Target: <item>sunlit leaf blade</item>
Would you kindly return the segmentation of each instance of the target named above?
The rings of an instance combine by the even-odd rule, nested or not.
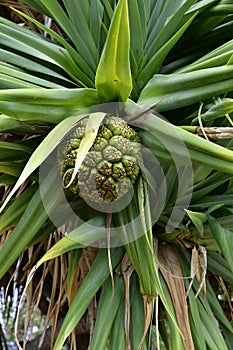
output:
[[[11,161],[7,162],[0,162],[0,171],[1,173],[11,175],[18,178],[19,177],[24,165],[25,164],[20,162],[18,163],[14,162],[14,163]]]
[[[193,63],[177,70],[176,72],[182,73],[189,72],[202,69],[214,67],[225,65],[231,63],[229,61],[232,55],[233,51],[233,40],[231,40],[226,43],[225,43],[214,50],[205,55]]]
[[[6,62],[13,63],[16,65],[20,66],[22,60],[23,64],[23,67],[27,68],[24,57],[28,63],[31,60],[30,65],[34,71],[41,73],[45,72],[46,75],[49,67],[51,76],[51,70],[55,71],[53,75],[57,76],[57,71],[62,70],[66,81],[66,73],[77,83],[83,82],[82,86],[94,87],[92,80],[94,76],[93,71],[91,75],[89,66],[84,61],[81,71],[72,57],[79,55],[68,45],[64,41],[65,40],[58,36],[61,42],[65,44],[66,48],[68,46],[68,51],[63,47],[51,41],[49,42],[42,36],[27,29],[19,26],[5,19],[0,17],[0,43],[3,48],[0,52],[0,58]],[[87,76],[83,71],[88,72],[92,79]],[[16,62],[16,54],[20,61]],[[36,65],[31,62],[35,60],[36,56]],[[72,56],[68,52],[71,51]],[[41,67],[40,71],[37,69]]]
[[[190,321],[191,329],[194,339],[195,345],[198,350],[204,349],[208,349],[207,348],[204,336],[198,336],[198,334],[202,334],[202,328],[203,326],[201,320],[199,311],[195,300],[194,293],[191,291],[189,295],[190,309]]]
[[[225,342],[222,335],[217,322],[211,310],[206,302],[204,300],[203,305],[198,299],[194,299],[197,303],[199,310],[201,319],[203,324],[204,336],[206,340],[208,347],[214,350],[222,349],[224,350],[228,350]],[[214,338],[213,336],[214,333]]]
[[[38,262],[38,266],[47,261],[55,258],[65,253],[74,249],[79,249],[84,247],[95,243],[106,235],[106,230],[104,218],[103,216],[97,216],[90,220],[79,225],[66,235],[49,249],[43,257]]]
[[[141,61],[142,61],[144,50],[143,45],[144,47],[144,41],[142,27],[144,22],[146,21],[145,16],[145,10],[144,8],[144,13],[140,12],[139,7],[138,1],[130,0],[128,1],[129,11],[129,19],[130,31],[131,37],[130,35],[131,54],[131,58],[132,74],[134,77],[137,76],[138,72],[138,66],[139,66]],[[141,4],[142,8],[145,2]],[[133,65],[132,63],[132,59],[134,63]],[[137,35],[134,34],[137,32]]]
[[[57,338],[54,346],[54,350],[61,350],[64,343],[66,339],[77,324],[86,310],[93,297],[102,285],[109,275],[109,267],[106,249],[101,249],[98,255],[89,272],[79,289],[72,303],[63,323]],[[117,248],[111,251],[111,260],[113,268],[115,268],[122,258],[124,250],[120,248]]]
[[[108,100],[120,100],[125,101],[128,97],[131,91],[132,87],[130,66],[129,57],[130,42],[128,15],[128,8],[126,0],[120,0],[118,4],[112,20],[108,35],[99,63],[96,74],[96,87],[100,96]]]
[[[93,67],[95,71],[99,56],[98,58],[100,44],[101,22],[103,14],[103,7],[100,1],[95,0],[90,2],[90,4],[87,2],[77,2],[73,0],[71,1],[66,1],[65,4],[71,22],[74,28],[80,37],[87,46],[92,56],[92,60],[94,60],[95,64]],[[78,48],[81,52],[83,56],[85,54],[78,44]]]
[[[195,212],[188,210],[186,210],[186,212],[191,220],[193,224],[194,224],[201,236],[202,237],[203,237],[204,231],[204,227],[203,222],[205,222],[206,221],[208,217],[205,213],[201,213]]]
[[[3,62],[0,62],[0,67],[2,75],[1,76],[1,82],[0,87],[1,89],[18,88],[31,88],[36,87],[57,88],[61,88],[64,87],[56,83],[50,82],[47,80],[33,76],[33,75],[26,73],[22,70],[13,66],[14,65],[7,64]],[[4,84],[4,80],[5,82],[5,87]]]
[[[84,37],[81,36],[79,32],[81,30],[76,30],[74,23],[72,22],[66,14],[59,2],[55,0],[50,0],[49,2],[45,0],[41,0],[41,3],[45,6],[52,16],[72,41],[75,45],[77,49],[81,52],[87,63],[94,71],[95,67],[95,63],[94,60],[93,51],[92,53],[89,46],[88,48],[87,42],[89,42],[92,38],[89,34],[89,41],[85,40]],[[80,15],[81,17],[80,8],[79,10],[79,22],[80,20]],[[71,5],[74,1],[70,1]],[[92,44],[94,44],[93,39],[91,43]],[[68,4],[68,9],[70,9],[70,7]],[[78,10],[76,9],[75,13]],[[81,23],[78,24],[82,25]]]
[[[30,147],[22,143],[14,143],[6,141],[0,141],[0,149],[6,151],[4,152],[13,151],[17,154],[19,153],[19,154],[23,156],[29,155],[33,152],[33,148]]]
[[[190,316],[190,323],[193,337],[195,345],[195,349],[209,349],[207,348],[216,349],[220,348],[227,349],[226,344],[221,333],[218,321],[216,318],[219,312],[222,313],[221,307],[220,309],[219,307],[216,313],[216,308],[213,308],[211,303],[209,304],[210,297],[210,293],[212,293],[212,299],[214,294],[210,289],[211,287],[207,285],[207,293],[205,298],[200,294],[197,299],[195,296],[195,292],[191,289],[189,294]],[[187,252],[184,250],[179,250],[182,263],[182,268],[186,277],[190,272],[190,264]],[[198,289],[198,285],[197,281],[194,281],[195,289],[196,290]],[[224,323],[228,322],[222,314],[219,321],[224,318]],[[197,337],[198,332],[202,332],[202,337]],[[186,287],[188,284],[188,280],[186,280]],[[231,328],[231,324],[227,325]]]
[[[102,28],[102,22],[104,14],[104,7],[100,0],[96,0],[90,2],[90,30],[92,34],[95,44],[97,48],[95,56],[96,56],[96,62],[98,62],[100,57],[102,45],[101,35],[103,35],[101,30]],[[85,37],[85,33],[84,31],[84,35]]]
[[[161,75],[157,74],[151,79],[142,91],[139,97],[138,104],[144,106],[151,105],[157,101],[161,100],[157,108],[159,112],[165,111],[193,104],[198,102],[201,100],[205,100],[214,96],[231,91],[232,87],[233,71],[233,66],[220,66],[222,67],[209,68],[187,73]]]
[[[4,132],[10,130],[14,130],[20,128],[22,128],[22,124],[18,121],[13,118],[10,117],[5,115],[0,115],[0,132]]]
[[[45,86],[42,87],[51,87],[51,83],[52,77],[56,77],[57,81],[57,84],[59,84],[65,87],[74,87],[77,85],[76,84],[66,77],[64,75],[60,74],[52,67],[49,68],[43,64],[43,62],[39,63],[32,60],[16,53],[12,52],[2,49],[0,49],[0,57],[9,64],[10,64],[14,66],[14,70],[16,65],[17,66],[21,67],[21,69],[30,69],[34,74],[33,79],[37,73],[37,72],[41,72],[43,74],[47,77],[47,82]],[[1,83],[0,82],[0,86],[1,90],[3,88],[3,84]]]
[[[41,143],[36,149],[30,158],[11,192],[7,197],[4,203],[0,209],[1,212],[7,204],[10,199],[19,188],[24,182],[42,163],[53,151],[58,145],[61,141],[66,133],[81,119],[86,115],[77,115],[79,116],[70,117],[66,119],[55,127]]]
[[[72,79],[77,82],[82,86],[94,87],[93,81],[94,79],[94,74],[87,62],[80,56],[79,52],[75,51],[73,47],[61,36],[49,28],[32,18],[21,12],[22,11],[14,10],[28,20],[33,23],[38,27],[42,29],[49,34],[59,42],[67,51],[66,53],[64,50],[64,55],[66,58],[68,64],[69,61],[69,65],[66,66],[62,65],[62,66],[69,74]]]
[[[79,112],[83,109],[101,103],[95,89],[40,89],[22,89],[0,90],[0,112],[21,121],[33,121],[34,124],[41,122],[48,124],[57,124],[67,117]]]

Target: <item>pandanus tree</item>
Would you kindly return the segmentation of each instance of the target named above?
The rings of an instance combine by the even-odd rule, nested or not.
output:
[[[233,246],[233,156],[232,145],[233,77],[232,55],[233,3],[227,0],[187,0],[179,1],[157,0],[25,0],[14,2],[16,16],[25,22],[23,27],[3,15],[0,19],[0,136],[0,177],[2,202],[0,222],[1,237],[0,266],[1,285],[5,288],[13,280],[24,289],[22,298],[26,295],[31,317],[34,304],[47,316],[45,328],[51,323],[51,349],[60,350],[68,338],[70,349],[163,349],[231,349],[233,342],[232,322]],[[27,331],[19,348],[27,348]],[[16,328],[21,316],[19,307]],[[83,336],[88,335],[86,345]]]

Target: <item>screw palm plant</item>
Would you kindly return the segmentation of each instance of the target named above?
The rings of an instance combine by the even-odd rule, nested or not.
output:
[[[53,349],[60,350],[68,336],[74,349],[78,347],[75,333],[88,309],[95,326],[89,325],[90,349],[153,349],[155,338],[159,349],[164,345],[166,349],[230,349],[233,343],[232,322],[232,219],[233,181],[232,122],[229,114],[233,111],[232,89],[233,76],[232,59],[232,2],[225,0],[177,1],[155,0],[87,0],[25,0],[18,13],[33,30],[0,17],[1,72],[0,91],[0,130],[2,134],[0,161],[2,204],[0,270],[3,285],[15,270],[21,283],[25,284],[21,270],[29,271],[36,264],[27,281],[28,299],[41,307],[42,295],[49,299],[47,319],[53,321],[52,334]],[[99,206],[93,206],[91,194],[86,202],[81,188],[89,172],[97,169],[99,178],[94,177],[94,188],[102,175],[105,182],[111,177],[114,184],[105,188]],[[118,198],[116,174],[128,179],[133,176],[130,185],[133,193],[124,207],[115,205]],[[30,6],[53,21],[51,27],[26,14]],[[110,162],[101,147],[102,143],[115,150]],[[64,319],[59,332],[55,337],[55,322],[60,318]],[[90,267],[87,272],[83,267],[91,250]],[[130,130],[137,142],[128,139],[126,129]],[[67,215],[67,207],[72,208],[72,216]],[[37,278],[38,288],[32,283]],[[33,301],[32,293],[38,297]]]

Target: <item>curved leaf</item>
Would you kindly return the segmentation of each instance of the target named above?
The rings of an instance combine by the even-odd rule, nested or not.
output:
[[[57,89],[32,88],[28,89],[22,89],[0,90],[0,113],[2,113],[12,117],[19,121],[33,121],[34,126],[36,123],[55,124],[60,122],[64,119],[74,114],[79,112],[83,109],[100,103],[100,100],[95,89],[82,88],[78,89]]]
[[[110,274],[109,269],[108,257],[107,253],[107,249],[101,249],[88,274],[84,280],[77,293],[72,303],[63,323],[59,333],[55,344],[52,350],[61,350],[64,343],[66,339],[78,323],[82,316],[86,310],[93,297],[99,289]],[[121,261],[124,252],[123,248],[118,247],[111,251],[111,260],[113,268]]]
[[[5,200],[4,204],[1,206],[0,211],[1,212],[14,194],[24,182],[43,162],[53,151],[58,145],[61,141],[65,135],[74,125],[76,123],[86,115],[77,115],[79,116],[74,116],[66,119],[55,127],[41,143],[36,149],[30,158],[12,190]]]
[[[160,112],[178,108],[194,104],[212,97],[232,90],[233,74],[233,66],[222,66],[220,67],[209,68],[186,73],[161,75],[163,74],[157,74],[152,78],[141,92],[138,102],[140,106],[146,106],[154,104],[157,101],[161,100],[156,110]]]

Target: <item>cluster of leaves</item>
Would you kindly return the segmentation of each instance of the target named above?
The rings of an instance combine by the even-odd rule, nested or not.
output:
[[[36,251],[55,231],[54,223],[49,219],[61,201],[61,191],[53,170],[40,182],[37,170],[53,152],[63,138],[84,115],[91,111],[97,129],[103,118],[104,111],[98,109],[99,104],[121,100],[124,106],[125,118],[133,111],[138,118],[136,123],[143,145],[160,163],[167,189],[162,210],[154,223],[152,217],[159,209],[164,187],[159,187],[149,169],[143,169],[143,178],[138,181],[132,201],[125,209],[112,215],[111,229],[118,228],[122,245],[111,249],[111,264],[113,269],[114,293],[110,276],[108,250],[102,248],[74,297],[75,278],[83,247],[102,239],[106,234],[106,214],[93,212],[86,222],[78,223],[37,262],[37,266],[68,253],[66,293],[70,306],[53,348],[59,350],[83,316],[95,295],[101,290],[94,330],[89,349],[125,349],[130,344],[132,349],[150,349],[150,322],[155,320],[158,340],[160,334],[167,349],[230,349],[233,342],[231,294],[233,261],[232,257],[233,239],[232,225],[233,181],[232,122],[230,116],[233,110],[233,70],[232,61],[233,43],[231,36],[233,24],[233,2],[226,0],[185,0],[181,1],[153,0],[79,0],[24,0],[25,4],[34,8],[56,23],[59,30],[54,30],[22,12],[19,14],[47,35],[43,35],[0,17],[0,66],[1,70],[0,93],[0,132],[8,137],[0,142],[0,182],[3,188],[14,186],[10,196],[3,204],[0,225],[2,247],[0,253],[0,277],[5,275],[23,252],[29,248]],[[189,280],[182,277],[198,274],[205,278],[205,267],[197,260],[198,266],[194,274],[190,252],[195,246],[207,249],[208,270],[206,280],[206,296],[199,292],[199,283],[195,280],[186,299]],[[139,120],[140,111],[158,102],[157,110],[166,117],[167,121],[153,113]],[[200,123],[204,136],[208,126],[218,141],[206,140],[195,134]],[[79,213],[87,211],[87,206],[78,199],[74,204]],[[229,313],[224,313],[218,296],[228,301]],[[158,204],[152,209],[148,186]],[[183,219],[177,221],[174,208],[183,214]],[[67,224],[61,208],[59,214],[62,225]],[[83,145],[81,158],[87,153],[90,145]],[[227,127],[227,138],[222,140],[223,127]],[[27,267],[36,260],[32,255]],[[14,135],[14,142],[10,142],[9,133]],[[136,272],[129,273],[130,263]],[[8,193],[2,191],[4,200]]]

